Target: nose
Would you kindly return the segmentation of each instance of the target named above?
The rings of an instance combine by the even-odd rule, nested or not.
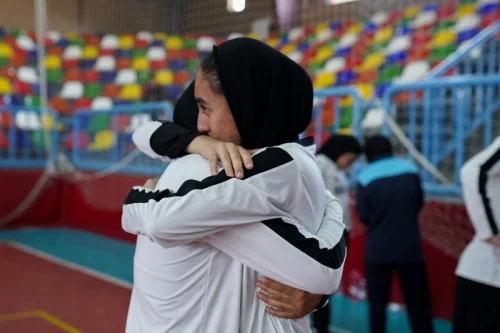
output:
[[[197,124],[197,128],[198,132],[203,133],[208,133],[210,130],[208,124],[208,117],[203,112],[199,112],[199,114]]]

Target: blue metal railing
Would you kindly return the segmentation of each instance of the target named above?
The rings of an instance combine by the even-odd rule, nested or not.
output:
[[[57,113],[50,109],[45,116],[41,113],[41,109],[36,107],[16,106],[9,105],[7,106],[0,106],[0,119],[2,119],[2,123],[0,127],[0,133],[3,144],[0,148],[0,168],[45,168],[49,160],[52,164],[55,161],[58,144],[58,136],[57,125],[59,121]],[[46,148],[50,149],[52,153],[50,159]],[[48,130],[48,138],[45,137],[44,129]]]
[[[384,108],[394,113],[395,109],[392,99],[395,95],[403,92],[410,93],[410,98],[407,103],[408,113],[408,123],[399,125],[407,125],[409,137],[413,144],[417,143],[417,137],[420,136],[420,152],[436,167],[441,169],[446,167],[441,164],[447,159],[452,160],[451,172],[454,184],[450,186],[442,186],[425,171],[422,176],[428,190],[438,193],[442,193],[444,187],[448,192],[451,188],[460,189],[459,172],[465,160],[491,143],[493,139],[493,132],[497,127],[500,131],[500,124],[496,124],[492,121],[494,113],[500,110],[499,88],[500,84],[500,75],[478,76],[468,76],[464,75],[446,78],[435,78],[426,81],[409,83],[402,83],[390,86],[385,93],[383,99]],[[484,128],[482,141],[473,147],[466,146],[466,140],[473,134],[478,135],[482,133],[477,132],[480,127]],[[417,92],[423,94],[422,98],[417,97]],[[421,121],[420,123],[417,116],[420,111]],[[420,129],[420,133],[416,132]]]
[[[172,104],[165,102],[151,103],[117,106],[109,110],[101,110],[103,111],[85,109],[77,110],[72,119],[72,127],[71,142],[72,150],[70,156],[73,163],[78,169],[87,170],[102,171],[124,160],[132,154],[136,154],[132,139],[132,132],[144,122],[153,119],[172,119]],[[165,168],[165,162],[152,159],[143,154],[139,155],[119,168],[120,172],[152,175],[162,173]]]

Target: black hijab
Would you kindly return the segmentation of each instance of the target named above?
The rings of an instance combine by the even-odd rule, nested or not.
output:
[[[215,64],[222,88],[240,135],[241,139],[241,146],[247,149],[253,149],[277,145],[296,140],[299,134],[305,130],[310,122],[312,114],[313,90],[311,79],[304,69],[286,56],[269,46],[259,41],[249,38],[237,38],[225,42],[213,48]]]
[[[393,153],[391,141],[385,137],[381,135],[374,135],[366,140],[365,145],[365,152],[368,162],[373,162],[379,159],[392,156]]]
[[[338,158],[343,154],[348,153],[361,154],[361,146],[359,142],[355,137],[349,135],[345,135],[333,134],[328,140],[321,148],[318,152],[318,154],[324,154],[334,162],[336,163]]]
[[[194,98],[194,88],[195,82],[194,80],[182,94],[179,98],[175,105],[173,113],[173,119],[174,123],[183,127],[190,130],[197,130],[198,106]]]

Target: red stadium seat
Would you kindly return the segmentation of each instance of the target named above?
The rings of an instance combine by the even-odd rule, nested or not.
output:
[[[68,81],[81,81],[82,79],[82,75],[79,69],[71,69],[67,71],[66,71],[63,78],[63,81],[67,82]]]
[[[198,53],[196,49],[187,49],[182,51],[182,55],[183,59],[188,60],[194,60],[198,58]],[[170,56],[169,52],[168,55],[169,56]]]
[[[130,68],[131,66],[131,59],[127,58],[119,58],[116,63],[116,68],[117,70]]]
[[[95,70],[88,70],[84,72],[83,71],[82,79],[83,83],[95,83],[99,82],[100,75],[98,74],[100,73]]]
[[[88,133],[82,132],[81,132],[77,141],[80,149],[86,149],[89,143],[89,137]],[[69,133],[66,137],[64,145],[67,150],[72,150],[73,148],[73,133]]]
[[[15,37],[11,35],[8,35],[4,37],[4,42],[13,48],[17,47],[16,46],[16,37]]]
[[[495,11],[497,12],[494,12],[484,15],[481,22],[481,28],[483,29],[487,27],[493,23],[497,21],[500,21],[500,11]]]
[[[431,53],[430,49],[422,47],[414,47],[410,52],[408,62],[411,62],[419,60],[424,60],[429,58]]]
[[[77,59],[64,59],[63,62],[62,67],[65,69],[71,69],[78,68],[79,64],[79,60]]]
[[[100,52],[100,56],[114,56],[114,50],[112,49],[101,49]]]
[[[73,106],[73,112],[74,112],[79,109],[89,109],[91,106],[92,100],[88,98],[83,98],[76,100]]]
[[[366,70],[359,72],[356,83],[368,83],[379,80],[378,79],[379,73],[377,69],[370,69]]]
[[[187,71],[178,71],[180,72],[176,72],[174,78],[174,84],[180,85],[184,85],[186,83],[190,80],[190,73]]]
[[[417,47],[425,46],[428,42],[430,42],[432,38],[431,34],[427,33],[421,33],[419,34],[415,33],[412,37],[412,45],[414,48]]]
[[[48,55],[52,55],[62,57],[63,53],[64,53],[64,49],[60,47],[53,47],[48,50]]]
[[[452,3],[448,3],[446,4],[442,4],[439,8],[437,12],[437,15],[438,21],[444,21],[444,20],[452,17],[455,13],[455,5]]]
[[[8,149],[9,145],[8,140],[6,134],[2,131],[0,131],[0,149]]]
[[[130,116],[128,115],[120,114],[122,115],[117,115],[113,117],[112,122],[112,127],[110,128],[116,129],[121,132],[125,131],[126,128],[129,127],[130,123]]]
[[[27,83],[20,81],[16,80],[13,82],[13,86],[14,90],[17,94],[24,95],[31,95],[32,93],[31,85]]]
[[[149,42],[147,40],[141,39],[136,39],[135,42],[135,48],[138,49],[147,49],[149,46]]]
[[[114,84],[110,84],[105,86],[101,95],[105,97],[108,97],[113,99],[117,98],[119,94],[121,89],[120,86]]]
[[[10,128],[11,124],[11,122],[12,118],[10,113],[6,112],[0,112],[0,124],[2,128]]]
[[[17,57],[15,56],[10,59],[10,64],[15,67],[19,67],[24,66],[27,64],[27,58],[25,57]]]
[[[177,60],[182,59],[182,51],[178,50],[168,50],[167,53],[167,59],[170,60]]]
[[[152,70],[157,71],[162,69],[166,69],[168,67],[167,65],[167,61],[165,60],[154,60],[150,62],[150,66]]]
[[[49,100],[49,107],[57,111],[58,113],[63,114],[67,114],[68,112],[68,105],[67,101],[59,97],[54,97]]]

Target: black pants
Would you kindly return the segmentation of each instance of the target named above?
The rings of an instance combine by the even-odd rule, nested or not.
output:
[[[433,333],[432,321],[431,302],[424,262],[409,262],[398,264],[366,264],[366,270],[367,286],[368,290],[370,329],[370,333],[384,333],[386,330],[386,308],[389,302],[392,279],[394,270],[398,274],[402,291],[407,308],[411,326],[414,333]]]
[[[500,289],[459,277],[458,276],[457,282],[455,306],[453,324],[453,333],[496,333],[500,332]]]
[[[332,306],[330,301],[327,305],[313,313],[313,324],[318,333],[327,333],[329,332],[329,328],[331,317],[330,312],[331,306]],[[347,232],[345,235],[346,247],[348,247],[349,239],[349,235]]]

